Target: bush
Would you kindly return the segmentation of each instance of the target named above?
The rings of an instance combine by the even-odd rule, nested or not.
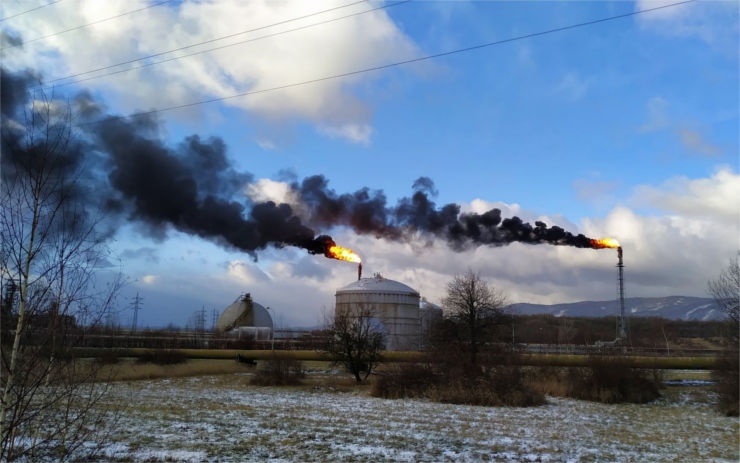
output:
[[[444,403],[489,406],[516,406],[521,407],[541,405],[545,403],[544,395],[522,384],[513,384],[509,387],[503,387],[497,378],[483,376],[474,379],[470,378],[453,379],[430,389],[429,396],[431,400]]]
[[[371,396],[392,399],[411,397],[425,397],[430,387],[436,385],[440,379],[434,372],[430,366],[418,364],[410,363],[395,366],[389,370],[381,373],[377,373],[377,377],[372,385],[371,392]]]
[[[529,406],[545,404],[544,395],[528,386],[523,380],[520,367],[512,365],[499,365],[485,369],[468,365],[460,365],[455,368],[446,368],[442,365],[442,371],[435,371],[431,366],[416,364],[404,364],[378,376],[371,390],[373,396],[387,398],[423,397],[437,402],[489,406]]]
[[[659,397],[660,376],[653,371],[630,367],[628,360],[605,356],[591,356],[587,367],[579,368],[570,368],[566,370],[567,396],[574,398],[609,403],[631,402],[636,403],[646,403]]]
[[[161,349],[157,349],[144,352],[137,359],[137,363],[152,363],[158,365],[169,365],[183,363],[187,360],[187,356],[182,352],[177,350]]]
[[[272,358],[259,363],[255,376],[251,379],[251,384],[262,386],[276,386],[297,385],[301,383],[304,376],[302,363],[294,359],[280,358]]]
[[[100,364],[104,365],[117,364],[120,358],[119,354],[114,350],[104,350],[101,354],[96,357],[95,361]]]
[[[723,351],[723,353],[717,360],[717,366],[712,372],[712,376],[716,383],[716,388],[718,395],[718,408],[720,412],[727,416],[739,416],[740,408],[740,362],[737,347],[733,347]]]

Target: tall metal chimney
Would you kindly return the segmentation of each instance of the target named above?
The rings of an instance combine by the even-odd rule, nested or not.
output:
[[[618,292],[620,313],[618,339],[626,340],[627,334],[627,329],[625,315],[624,292],[624,283],[623,270],[624,266],[623,261],[623,250],[621,246],[617,247],[618,261],[617,267],[618,269]]]
[[[362,265],[360,262],[358,265],[358,282],[361,278],[362,274]]]

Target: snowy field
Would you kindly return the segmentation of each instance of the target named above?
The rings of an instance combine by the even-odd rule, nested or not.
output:
[[[662,399],[647,405],[608,405],[558,398],[548,398],[548,405],[532,408],[493,408],[440,404],[417,400],[388,400],[369,397],[364,389],[336,393],[327,387],[267,388],[250,386],[245,374],[226,375],[140,381],[114,384],[110,404],[125,404],[117,429],[102,455],[109,461],[426,461],[520,461],[681,462],[738,462],[738,420],[719,416],[711,407],[712,393],[705,387],[671,387]]]

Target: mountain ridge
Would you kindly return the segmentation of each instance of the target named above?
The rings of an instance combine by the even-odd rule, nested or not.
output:
[[[639,297],[625,298],[625,314],[630,317],[660,317],[675,320],[715,321],[723,319],[724,315],[718,308],[714,300],[710,298],[686,296],[667,296],[663,297]],[[507,308],[517,314],[526,315],[550,314],[554,316],[587,317],[615,316],[619,314],[618,301],[615,299],[607,301],[585,301],[547,305],[543,304],[517,303],[511,305]]]

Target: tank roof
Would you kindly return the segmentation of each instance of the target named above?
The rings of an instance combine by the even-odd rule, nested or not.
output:
[[[409,294],[417,296],[420,294],[415,290],[404,284],[397,281],[384,278],[379,273],[371,278],[363,278],[353,282],[337,290],[337,293],[351,292],[368,293],[388,293]]]
[[[221,331],[226,331],[241,326],[245,326],[264,327],[272,329],[273,325],[272,319],[268,311],[259,303],[252,301],[252,310],[250,315],[247,302],[241,295],[236,301],[225,309],[220,316],[216,324],[216,328]]]

